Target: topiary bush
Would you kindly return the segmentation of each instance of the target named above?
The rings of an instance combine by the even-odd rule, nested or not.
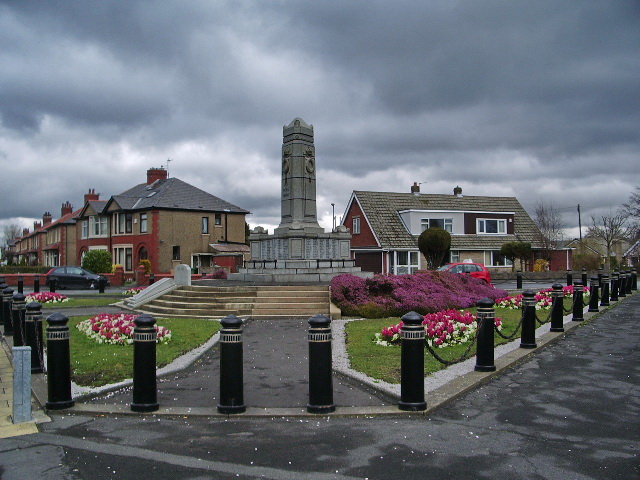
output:
[[[445,260],[448,256],[451,244],[451,235],[443,229],[438,227],[433,227],[423,231],[418,238],[418,245],[419,251],[425,256],[429,269],[435,269],[443,265]]]
[[[494,300],[504,297],[508,294],[505,290],[496,289],[480,280],[469,276],[435,271],[429,271],[408,275],[378,275],[366,280],[350,274],[345,274],[334,277],[331,286],[332,301],[341,309],[344,315],[374,318],[401,316],[410,311],[415,311],[423,315],[447,309],[467,308],[475,305],[480,299],[488,297]]]
[[[82,261],[82,267],[96,274],[103,273],[111,273],[112,264],[112,260],[110,252],[106,250],[91,250],[87,252]]]

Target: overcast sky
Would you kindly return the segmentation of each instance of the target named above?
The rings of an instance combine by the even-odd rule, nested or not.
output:
[[[248,223],[272,228],[280,222],[280,154],[283,126],[297,116],[314,125],[317,161],[318,215],[322,225],[330,229],[332,201],[340,218],[353,190],[408,192],[413,181],[421,183],[421,192],[450,194],[458,184],[466,195],[516,196],[531,214],[537,201],[551,201],[564,212],[569,237],[577,234],[577,204],[581,205],[583,227],[592,216],[614,212],[640,182],[640,1],[521,1],[226,1],[8,1],[0,1],[0,226],[15,222],[29,227],[48,210],[58,219],[61,205],[68,200],[78,209],[90,188],[106,199],[146,180],[147,168],[170,165],[168,173],[252,212]]]

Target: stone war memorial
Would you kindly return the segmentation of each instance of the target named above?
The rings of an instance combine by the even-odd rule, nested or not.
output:
[[[249,235],[251,259],[238,273],[229,275],[230,280],[265,282],[328,282],[337,274],[350,273],[365,277],[373,276],[370,272],[361,272],[360,267],[356,267],[350,256],[351,234],[345,226],[341,225],[328,234],[318,223],[316,203],[316,161],[313,126],[307,124],[300,118],[296,118],[288,125],[283,127],[283,138],[281,168],[281,222],[271,235],[264,228],[259,226],[253,229]]]

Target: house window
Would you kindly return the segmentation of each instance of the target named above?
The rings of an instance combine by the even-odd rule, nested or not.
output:
[[[89,234],[89,221],[87,220],[83,220],[82,225],[82,238],[84,239],[88,238]]]
[[[205,234],[209,234],[209,217],[202,217],[202,233]]]
[[[360,217],[353,217],[352,222],[352,233],[355,234],[360,234]]]
[[[107,228],[107,217],[92,216],[89,220],[92,226],[91,229],[93,237],[104,237],[108,235]]]
[[[222,225],[222,215],[218,213],[219,214],[215,214],[215,225],[219,225],[218,226]]]
[[[460,262],[460,252],[457,250],[451,250],[450,253],[450,263],[456,263]]]
[[[477,234],[506,234],[506,219],[477,219]]]
[[[120,234],[128,233],[132,233],[132,213],[120,213],[115,215],[115,219],[117,226],[117,232]]]
[[[114,247],[114,262],[123,266],[125,272],[129,272],[133,271],[133,247]]]
[[[392,272],[395,274],[412,274],[419,269],[419,252],[415,251],[396,251],[391,255],[392,267]]]
[[[173,246],[172,257],[173,260],[180,260],[180,246]]]
[[[147,219],[147,213],[141,213],[140,216],[140,233],[147,233],[148,226]]]
[[[512,266],[512,262],[503,255],[501,255],[499,250],[494,250],[490,251],[485,251],[485,264],[488,266],[497,267],[501,267]]]
[[[453,233],[453,218],[422,218],[421,221],[421,231],[424,231],[430,228],[434,228],[435,227],[440,228],[450,233]]]

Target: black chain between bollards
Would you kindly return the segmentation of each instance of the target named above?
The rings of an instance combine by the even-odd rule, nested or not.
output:
[[[494,325],[495,332],[502,338],[508,340],[510,340],[514,338],[519,332],[522,326],[524,318],[524,309],[523,307],[520,321],[515,330],[512,334],[508,336],[503,334],[498,328],[498,327]]]
[[[478,332],[481,320],[477,318],[477,327],[474,336],[466,350],[462,355],[462,356],[455,360],[446,360],[439,356],[435,351],[429,344],[427,340],[425,340],[425,344],[426,348],[429,352],[436,360],[444,365],[448,366],[457,364],[467,360],[473,357],[473,354],[471,354],[471,350],[476,343],[477,339]]]
[[[539,325],[543,325],[551,321],[552,310],[550,310],[545,320],[540,320],[537,314],[537,309],[536,312],[536,321]]]

